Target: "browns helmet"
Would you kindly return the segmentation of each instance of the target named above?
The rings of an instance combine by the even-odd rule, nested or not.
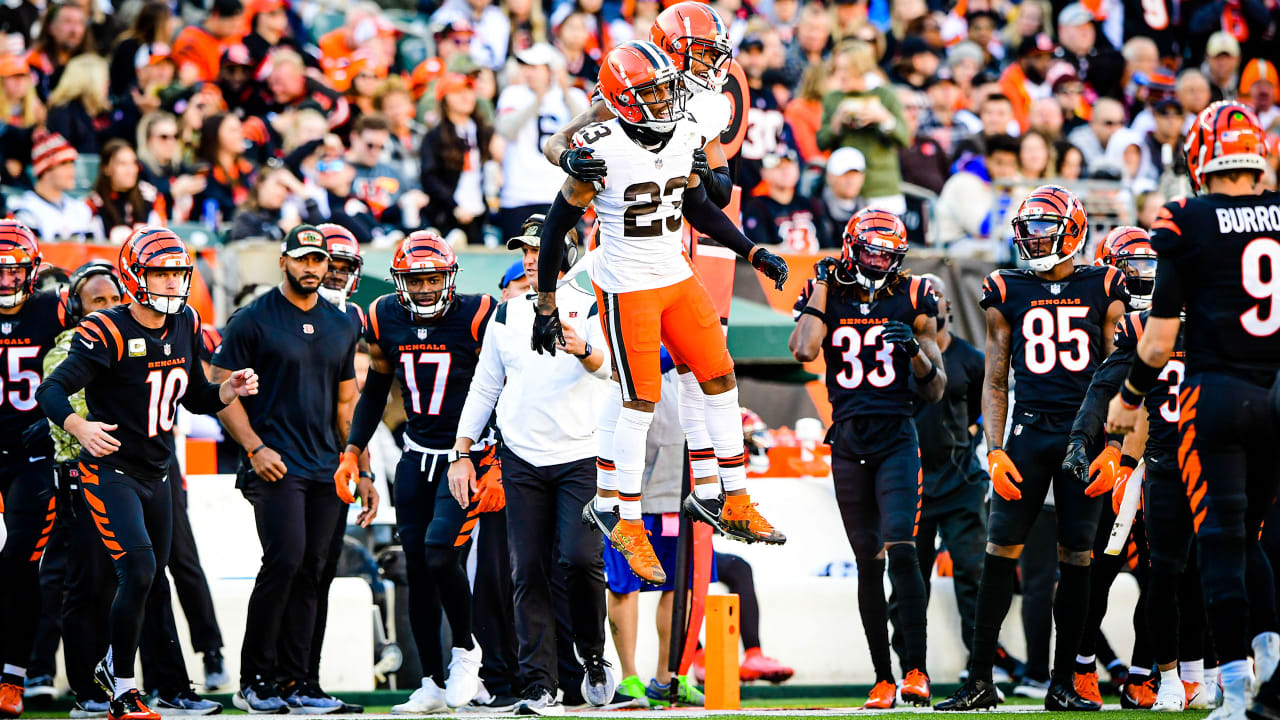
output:
[[[680,78],[680,70],[666,53],[654,43],[646,41],[629,41],[614,48],[603,60],[599,78],[600,90],[609,108],[623,122],[666,134],[674,128],[676,122],[684,117],[685,93]]]
[[[14,288],[0,287],[0,307],[13,308],[22,305],[35,290],[36,278],[41,264],[42,258],[35,235],[27,226],[17,220],[5,219],[0,221],[0,269],[25,269],[25,277],[18,281]]]
[[[1235,170],[1255,170],[1263,173],[1268,167],[1265,157],[1267,153],[1265,133],[1255,113],[1242,103],[1231,101],[1219,101],[1208,106],[1196,118],[1184,142],[1188,170],[1194,191],[1200,192],[1206,181],[1206,176],[1211,173]]]
[[[887,280],[898,271],[908,249],[906,229],[901,219],[886,210],[866,208],[857,213],[848,221],[843,236],[841,261],[837,273],[837,281],[856,284],[873,293],[883,287]]]
[[[668,54],[691,87],[720,92],[729,75],[729,67],[732,54],[732,45],[727,27],[717,12],[704,2],[688,0],[671,6],[661,12],[650,27],[649,40]]]
[[[437,318],[445,313],[454,300],[456,275],[460,267],[451,245],[435,232],[428,230],[420,230],[412,233],[403,240],[393,256],[391,273],[399,302],[414,315],[420,318]],[[440,290],[409,290],[408,281],[411,276],[442,274],[444,281]]]
[[[1062,187],[1054,185],[1044,185],[1035,189],[1022,201],[1012,221],[1014,243],[1021,258],[1036,272],[1046,272],[1061,263],[1068,261],[1084,246],[1087,235],[1087,219],[1083,206],[1074,194]]]
[[[357,240],[351,231],[340,225],[333,223],[326,223],[316,226],[323,236],[330,259],[329,268],[324,277],[319,291],[323,298],[340,307],[357,291],[362,272],[362,261]],[[348,269],[340,270],[335,261],[346,262]]]
[[[172,315],[181,313],[186,307],[194,264],[185,244],[173,231],[163,227],[145,226],[134,231],[122,246],[118,260],[118,268],[121,281],[133,300],[160,313]],[[148,290],[146,277],[147,271],[177,270],[183,274],[178,293],[164,294]]]

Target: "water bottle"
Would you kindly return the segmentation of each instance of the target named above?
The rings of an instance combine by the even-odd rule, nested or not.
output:
[[[219,213],[217,201],[213,198],[209,198],[204,201],[202,208],[202,222],[211,233],[217,233],[219,221]]]

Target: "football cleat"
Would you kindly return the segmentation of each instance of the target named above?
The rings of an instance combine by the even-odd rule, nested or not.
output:
[[[784,665],[775,659],[764,655],[760,648],[752,648],[747,650],[744,658],[739,667],[740,681],[765,680],[771,683],[778,684],[786,681],[794,675],[794,669]]]
[[[564,705],[548,690],[540,686],[535,685],[528,687],[522,695],[522,699],[515,709],[515,715],[559,716],[563,715],[565,711]]]
[[[927,675],[918,669],[912,669],[907,673],[902,685],[901,694],[903,701],[912,705],[926,707],[930,706],[931,694],[930,681]]]
[[[720,515],[722,528],[727,536],[750,543],[757,542],[780,545],[786,543],[786,537],[765,520],[756,509],[756,504],[750,502],[750,495],[727,495]]]
[[[869,694],[868,699],[862,708],[867,709],[890,709],[894,707],[896,703],[897,686],[893,682],[886,680],[882,680],[876,683]]]
[[[1261,686],[1271,679],[1280,663],[1280,634],[1273,632],[1264,632],[1256,636],[1252,642],[1255,675],[1252,693],[1256,694],[1261,690]]]
[[[391,709],[391,714],[406,714],[419,715],[443,712],[448,709],[444,696],[444,691],[438,687],[432,678],[424,677],[421,684],[404,703],[394,705]]]
[[[54,684],[54,678],[50,675],[39,675],[41,676],[28,677],[24,683],[25,687],[24,697],[26,701],[30,702],[38,698],[47,698],[51,699],[57,696],[57,690]]]
[[[614,528],[620,521],[618,510],[602,511],[597,508],[593,499],[584,506],[581,517],[583,524],[594,526],[607,538],[612,534]]]
[[[109,703],[108,720],[160,720],[161,716],[144,703],[138,690],[131,689]]]
[[[1210,702],[1210,694],[1203,683],[1182,681],[1185,697],[1185,708],[1190,709],[1211,709]]]
[[[1025,677],[1014,689],[1014,696],[1042,700],[1047,696],[1048,689],[1050,684],[1048,680],[1041,681]]]
[[[1127,682],[1121,694],[1121,707],[1125,709],[1149,709],[1154,705],[1156,698],[1156,679],[1152,677],[1140,682]]]
[[[640,522],[619,521],[608,536],[610,544],[626,559],[631,570],[644,581],[656,585],[662,585],[666,580],[666,574],[659,561],[648,538],[649,531]]]
[[[999,699],[996,686],[992,683],[984,680],[976,680],[971,678],[950,697],[934,706],[934,711],[971,711],[989,709],[995,709],[999,703]]]
[[[1161,712],[1180,712],[1185,709],[1187,698],[1186,689],[1180,681],[1178,682],[1161,682],[1157,691],[1157,696],[1151,710]]]
[[[722,527],[721,512],[722,514],[724,494],[720,494],[719,498],[707,500],[701,499],[691,492],[682,502],[682,512],[689,519],[707,524],[718,534],[724,535],[726,530]]]
[[[1098,681],[1098,676],[1096,671],[1085,673],[1074,673],[1074,686],[1077,693],[1083,698],[1101,705],[1102,701]]]
[[[96,685],[100,688],[107,698],[113,698],[115,694],[115,679],[106,657],[105,657],[95,665],[93,673],[93,679]]]
[[[24,713],[24,687],[20,685],[11,683],[0,684],[0,718],[18,718]]]
[[[1050,711],[1069,712],[1089,712],[1101,710],[1101,704],[1084,698],[1076,690],[1074,685],[1061,682],[1053,681],[1048,689],[1044,702],[1045,709]]]
[[[1222,704],[1207,716],[1206,720],[1244,720],[1248,711],[1253,711],[1260,703],[1250,703],[1250,690],[1253,685],[1253,679],[1251,672],[1248,676],[1229,682],[1224,678],[1222,685]]]

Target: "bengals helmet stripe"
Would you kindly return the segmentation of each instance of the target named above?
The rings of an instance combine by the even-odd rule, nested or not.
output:
[[[337,287],[329,287],[329,283],[339,283],[337,272],[331,263],[322,283],[321,294],[332,303],[340,305],[357,291],[362,274],[363,259],[360,254],[358,241],[350,230],[335,223],[324,223],[315,227],[323,236],[330,259],[346,260],[352,264],[352,269],[347,275],[345,282]]]
[[[6,219],[0,221],[0,265],[26,267],[26,279],[12,293],[0,296],[0,307],[11,308],[21,306],[34,291],[36,279],[42,260],[38,243],[34,234],[29,228],[19,221]]]
[[[841,263],[836,272],[837,282],[856,284],[873,293],[883,287],[888,279],[896,274],[908,249],[905,226],[899,217],[882,209],[866,208],[853,216],[848,222],[843,235]]]
[[[135,230],[122,246],[118,259],[118,268],[121,281],[130,296],[138,303],[164,314],[180,314],[186,306],[194,264],[185,244],[173,231],[163,227],[145,226]],[[185,276],[178,293],[170,295],[151,292],[147,289],[145,277],[146,270],[173,269],[185,271]]]
[[[414,315],[424,318],[438,317],[448,310],[454,299],[456,277],[459,267],[455,253],[449,243],[434,231],[420,230],[412,233],[403,240],[393,257],[391,269],[392,278],[400,303]],[[408,277],[412,275],[438,273],[444,274],[444,285],[440,291],[420,291],[411,293],[407,285]],[[428,302],[415,301],[414,295],[421,296]]]
[[[1067,189],[1054,185],[1044,185],[1035,189],[1021,203],[1012,221],[1015,246],[1021,259],[1027,263],[1034,272],[1045,272],[1063,262],[1067,262],[1084,246],[1087,235],[1087,216],[1079,199]]]
[[[1205,182],[1205,176],[1211,173],[1238,170],[1255,170],[1263,173],[1268,167],[1266,160],[1266,135],[1257,117],[1249,107],[1235,101],[1219,101],[1208,106],[1197,116],[1184,142],[1188,169],[1194,190],[1200,192]]]

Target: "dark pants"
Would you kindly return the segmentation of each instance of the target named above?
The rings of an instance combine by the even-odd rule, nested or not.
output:
[[[173,538],[168,567],[180,603],[188,624],[193,650],[199,653],[221,650],[223,644],[208,583],[202,568],[187,509],[187,491],[176,461],[171,469],[171,489],[173,505]]]
[[[574,642],[583,657],[603,653],[605,609],[602,537],[581,522],[582,507],[595,496],[595,457],[548,467],[534,467],[504,448],[501,454],[507,499],[508,527],[515,591],[515,618],[521,680],[525,687],[540,686],[553,692],[559,685],[555,669],[557,662],[556,613],[551,586],[553,554],[550,549],[558,542],[554,559],[565,571]]]
[[[347,510],[345,506],[340,513],[327,552],[319,583],[314,627],[311,642],[306,679],[318,684],[324,635],[327,627],[328,601],[332,583],[336,576],[337,568],[342,552],[344,538],[347,525]]]
[[[513,587],[510,546],[508,540],[506,509],[495,512],[481,514],[472,552],[476,554],[476,566],[473,591],[473,631],[483,651],[481,678],[489,692],[496,696],[511,696],[519,693],[518,668],[514,619]]]
[[[337,497],[330,483],[289,476],[277,482],[267,482],[250,473],[244,479],[243,494],[254,506],[258,535],[263,548],[262,565],[248,604],[245,635],[241,655],[241,688],[260,680],[296,681],[307,678],[321,577],[331,544],[335,525],[346,506]]]
[[[0,617],[9,621],[0,642],[0,665],[9,664],[25,668],[31,656],[42,604],[39,577],[39,565],[54,525],[56,503],[54,499],[52,463],[46,459],[28,463],[29,455],[23,447],[0,452],[0,494],[5,504],[4,518],[8,535],[0,560]],[[31,455],[50,454],[43,451],[32,451]]]
[[[1049,659],[1053,617],[1052,612],[1058,565],[1056,508],[1047,505],[1038,515],[1025,539],[1023,551],[1018,561],[1022,594],[1021,614],[1027,651],[1026,664],[1026,678],[1038,681],[1048,681],[1050,677]]]
[[[27,670],[28,678],[56,675],[56,653],[62,638],[62,609],[69,556],[74,550],[72,544],[71,517],[65,508],[67,495],[59,494],[56,520],[40,564],[41,613]]]

